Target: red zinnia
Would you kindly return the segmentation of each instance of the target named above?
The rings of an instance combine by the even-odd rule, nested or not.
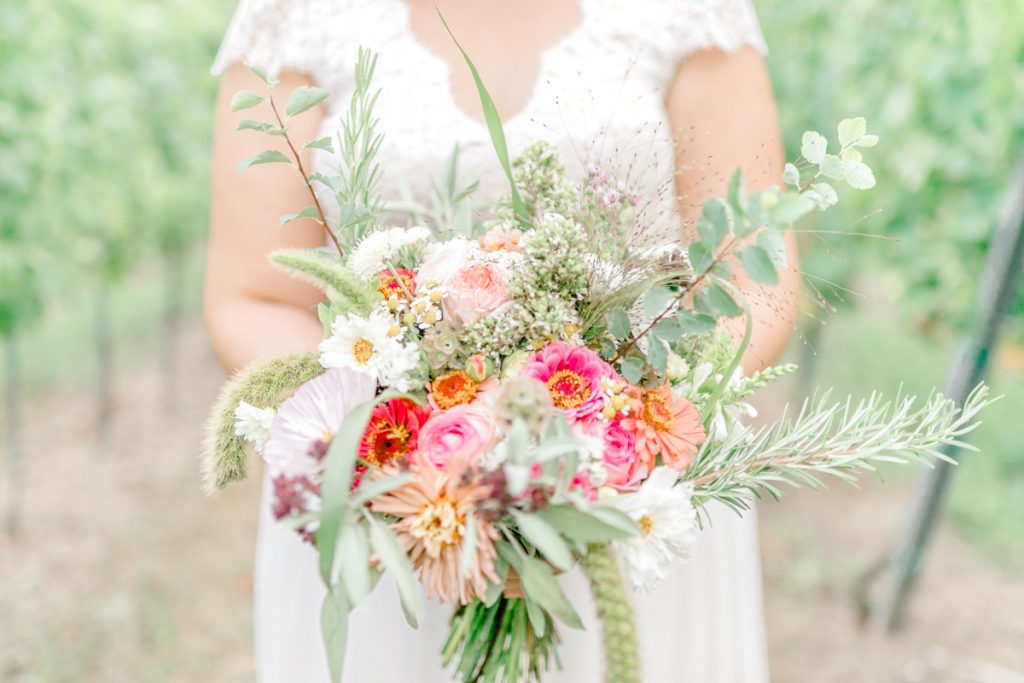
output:
[[[415,295],[415,273],[409,269],[399,268],[394,270],[388,269],[382,270],[378,275],[380,284],[378,290],[386,301],[392,294],[396,294],[400,297],[409,300]]]
[[[359,457],[371,464],[379,467],[385,464],[404,460],[417,446],[419,432],[431,412],[429,407],[418,405],[408,399],[393,399],[375,406],[359,448]]]

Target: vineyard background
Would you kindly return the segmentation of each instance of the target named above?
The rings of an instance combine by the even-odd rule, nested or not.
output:
[[[0,542],[0,626],[0,681],[116,681],[249,680],[248,585],[257,493],[251,484],[210,502],[199,495],[194,461],[202,415],[222,377],[205,346],[199,315],[208,186],[209,138],[216,82],[207,71],[234,4],[228,1],[54,0],[45,10],[40,3],[0,3],[0,326],[4,409],[0,501],[8,531]],[[964,3],[941,0],[759,1],[757,5],[772,53],[768,57],[789,145],[808,127],[826,131],[841,117],[863,114],[883,141],[870,155],[880,186],[864,197],[848,196],[817,229],[857,231],[895,240],[818,234],[806,239],[807,312],[790,354],[804,369],[786,391],[795,396],[819,385],[863,395],[873,388],[922,392],[942,384],[960,337],[971,329],[975,289],[1009,178],[1024,155],[1024,6],[1014,0]],[[1021,298],[996,356],[993,385],[1005,398],[990,411],[975,440],[983,454],[969,457],[957,473],[946,524],[927,566],[906,633],[885,648],[896,668],[877,680],[995,680],[1012,668],[1024,677],[1024,454],[1019,416],[1024,407],[1024,302]],[[762,509],[772,660],[777,679],[861,680],[863,648],[851,595],[859,573],[883,552],[908,513],[912,475],[894,472],[890,486],[795,497]],[[762,398],[762,411],[773,415],[787,396],[780,392]]]

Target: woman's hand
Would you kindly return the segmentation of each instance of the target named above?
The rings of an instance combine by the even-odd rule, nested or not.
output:
[[[230,100],[239,89],[264,94],[267,86],[238,63],[228,68],[222,79],[216,109],[213,148],[210,226],[204,297],[204,314],[212,345],[223,366],[232,372],[254,361],[291,352],[315,349],[324,334],[313,308],[322,298],[318,290],[273,268],[265,258],[270,251],[288,247],[317,247],[325,244],[321,226],[306,218],[279,227],[277,220],[280,215],[295,212],[310,203],[307,191],[294,168],[284,164],[257,165],[240,174],[238,165],[248,157],[267,148],[289,153],[281,138],[250,131],[236,131],[241,119],[275,120],[268,103],[237,113],[230,111]],[[315,138],[321,117],[313,110],[289,123],[289,133],[296,141]],[[311,83],[305,76],[284,72],[275,91],[275,99],[287,100],[294,88]]]

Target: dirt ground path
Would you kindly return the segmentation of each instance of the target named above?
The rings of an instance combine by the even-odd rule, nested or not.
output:
[[[239,485],[210,500],[199,492],[196,453],[206,412],[223,377],[209,353],[201,330],[193,327],[184,338],[179,410],[169,416],[160,408],[161,381],[152,363],[136,363],[118,379],[116,425],[107,446],[96,447],[90,396],[81,392],[55,393],[33,399],[27,407],[23,529],[19,541],[0,536],[0,681],[27,683],[245,682],[253,680],[250,635],[251,570],[258,492],[254,481]],[[782,503],[762,506],[762,539],[772,675],[777,683],[888,681],[1024,683],[1024,579],[994,568],[944,528],[928,562],[905,634],[882,647],[871,646],[858,627],[850,589],[860,571],[876,559],[902,520],[908,490],[871,484],[863,491],[837,487],[826,493],[796,493]]]

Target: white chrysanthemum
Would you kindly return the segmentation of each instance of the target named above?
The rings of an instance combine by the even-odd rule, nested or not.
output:
[[[634,590],[652,591],[662,584],[673,564],[686,558],[698,531],[697,515],[691,501],[692,486],[678,482],[679,471],[666,467],[657,467],[637,492],[616,496],[613,503],[638,523],[643,530],[643,535],[615,543],[616,549],[624,563],[627,576]]]
[[[347,262],[350,269],[361,278],[370,279],[386,268],[389,262],[400,249],[420,243],[424,243],[430,238],[431,234],[427,228],[419,226],[408,228],[391,228],[379,230],[365,237],[352,251]]]
[[[395,323],[384,311],[376,309],[367,317],[350,314],[336,318],[331,326],[332,335],[320,343],[320,363],[326,368],[348,368],[368,375],[383,386],[393,386],[402,390],[408,390],[407,376],[418,364],[419,356],[415,346],[403,344],[396,336],[390,336]]]
[[[243,438],[254,446],[257,453],[261,453],[270,433],[270,429],[277,412],[272,408],[260,408],[245,401],[241,401],[235,410],[235,434]]]

